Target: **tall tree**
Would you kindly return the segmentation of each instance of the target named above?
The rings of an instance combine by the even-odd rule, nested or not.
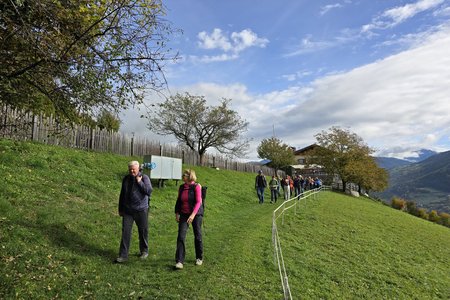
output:
[[[97,125],[100,129],[104,129],[115,132],[118,132],[121,123],[119,117],[113,113],[104,109],[103,109],[97,119]]]
[[[327,173],[338,175],[342,182],[344,192],[348,181],[362,185],[366,188],[377,189],[383,188],[383,179],[388,180],[384,173],[378,168],[370,155],[375,151],[365,144],[362,138],[346,129],[335,126],[332,126],[328,132],[324,131],[315,135],[317,143],[320,147],[314,149],[312,156],[314,162],[324,167]],[[373,174],[378,174],[380,176],[380,181],[373,181]]]
[[[361,193],[361,188],[368,192],[371,191],[382,191],[387,188],[388,184],[388,173],[385,169],[378,167],[378,166],[375,160],[372,156],[361,156],[356,159],[351,160],[345,168],[345,173],[348,174],[348,180],[352,182],[357,184],[359,188],[359,192]]]
[[[177,56],[172,55],[166,45],[168,37],[174,32],[169,25],[162,17],[165,13],[161,0],[83,0],[73,1],[51,0],[7,0],[0,3],[0,102],[29,110],[51,112],[70,120],[76,120],[82,113],[94,116],[103,108],[110,110],[117,110],[142,101],[145,89],[161,90],[165,83],[163,68],[165,62]]]
[[[280,168],[288,166],[295,163],[295,158],[294,153],[291,147],[284,143],[279,139],[275,137],[270,137],[272,138],[263,139],[260,144],[257,148],[258,157],[262,159],[266,159],[270,160],[269,166],[275,169],[276,173]]]
[[[238,156],[244,154],[248,146],[248,140],[242,139],[241,135],[247,130],[248,123],[240,117],[238,113],[229,108],[230,99],[221,99],[219,106],[207,106],[205,97],[192,95],[188,93],[182,94],[177,94],[168,98],[164,103],[160,104],[159,109],[153,112],[149,117],[149,129],[161,135],[174,135],[178,141],[199,154],[201,164],[203,164],[204,155],[209,148],[214,148],[221,153]]]

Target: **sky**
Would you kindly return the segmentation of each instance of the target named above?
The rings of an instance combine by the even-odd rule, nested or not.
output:
[[[336,126],[346,129],[362,138],[365,143],[376,151],[374,155],[400,158],[415,156],[415,150],[428,149],[441,152],[450,150],[450,0],[341,0],[337,1],[303,0],[231,0],[223,1],[201,0],[162,0],[167,10],[166,19],[183,32],[172,37],[169,46],[181,56],[176,63],[167,64],[164,70],[168,85],[165,96],[188,92],[192,95],[206,96],[208,105],[218,105],[222,98],[231,99],[230,107],[250,124],[244,136],[251,140],[246,160],[258,160],[256,149],[263,139],[275,136],[290,146],[300,149],[316,142],[315,135]],[[122,121],[121,131],[157,139],[166,143],[176,143],[175,137],[154,135],[147,127],[145,120],[138,117],[146,112],[143,107],[135,107],[124,112],[120,117]],[[147,95],[146,106],[163,101],[156,95]]]

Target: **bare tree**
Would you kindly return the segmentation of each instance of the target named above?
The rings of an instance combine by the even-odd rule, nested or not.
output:
[[[221,99],[219,106],[207,106],[206,101],[204,96],[196,96],[186,93],[169,97],[164,103],[160,104],[159,109],[149,116],[149,129],[161,135],[173,135],[178,141],[199,154],[201,164],[203,164],[203,157],[209,148],[214,148],[221,153],[236,156],[244,155],[245,151],[248,147],[248,140],[242,139],[241,135],[247,130],[248,123],[239,116],[238,113],[229,108],[230,99]]]

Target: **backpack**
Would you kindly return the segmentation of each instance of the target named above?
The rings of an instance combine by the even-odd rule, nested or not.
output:
[[[203,211],[205,207],[205,202],[207,190],[207,186],[202,186],[201,189],[201,193],[202,203]],[[195,184],[190,186],[190,189],[195,189],[195,188],[198,183]]]

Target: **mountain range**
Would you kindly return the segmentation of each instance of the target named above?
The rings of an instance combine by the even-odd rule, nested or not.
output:
[[[376,196],[388,203],[395,196],[408,200],[415,201],[418,206],[433,210],[450,212],[450,151],[438,153],[428,150],[420,150],[422,155],[413,158],[418,162],[413,162],[406,160],[391,158],[380,157],[375,159],[379,166],[386,169],[389,173],[389,188],[380,193],[375,193]]]

